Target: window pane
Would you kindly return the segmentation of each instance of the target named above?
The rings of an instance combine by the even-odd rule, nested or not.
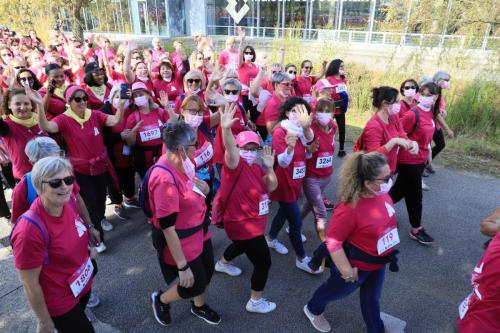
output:
[[[341,30],[368,30],[368,26],[370,10],[370,1],[343,1],[342,21]]]

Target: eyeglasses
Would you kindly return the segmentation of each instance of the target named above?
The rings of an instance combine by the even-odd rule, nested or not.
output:
[[[59,188],[62,184],[63,182],[68,186],[73,184],[75,180],[75,177],[73,176],[69,176],[61,179],[54,179],[47,181],[42,181],[42,183],[48,183],[51,188],[55,189]]]
[[[24,69],[27,67],[23,66],[14,66],[13,68],[17,70]]]
[[[207,57],[202,60],[206,61],[210,61],[211,59],[211,57]]]
[[[59,47],[63,46],[63,44],[62,44],[58,44],[54,46]]]
[[[253,55],[253,53],[251,52],[244,52],[245,55]]]
[[[34,78],[32,77],[23,77],[19,78],[20,81],[25,82],[33,82],[34,80]]]
[[[264,149],[263,148],[259,146],[259,147],[249,149],[241,148],[241,150],[252,152],[260,151]]]
[[[77,103],[79,103],[83,101],[83,102],[87,102],[88,101],[88,97],[86,96],[82,96],[84,97],[74,97],[73,100],[74,101]]]
[[[205,110],[195,109],[186,109],[186,112],[187,110],[189,114],[194,115],[203,115],[204,111]]]
[[[201,82],[201,79],[188,79],[185,81],[189,84],[195,83],[198,84]]]
[[[13,56],[13,55],[9,53],[8,53],[1,54],[1,57],[8,57],[12,58]]]
[[[414,86],[406,86],[405,85],[404,90],[416,89],[416,87]]]
[[[384,178],[377,178],[374,180],[378,180],[383,182],[381,183],[388,183],[391,178],[391,176],[388,176]]]
[[[140,57],[134,57],[131,59],[136,60],[142,60],[142,58]]]
[[[238,90],[234,90],[224,89],[224,93],[227,95],[238,95],[239,93],[239,91]]]
[[[305,66],[302,68],[308,70],[306,69],[311,69],[314,67],[310,66]]]
[[[295,71],[288,71],[289,74],[297,74],[297,72]]]

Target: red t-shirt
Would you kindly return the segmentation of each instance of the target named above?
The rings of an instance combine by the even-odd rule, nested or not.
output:
[[[429,154],[429,144],[432,140],[435,129],[435,123],[433,118],[432,110],[424,111],[418,106],[416,108],[419,113],[419,121],[418,126],[412,134],[407,136],[413,141],[417,141],[419,148],[418,155],[412,155],[406,150],[401,150],[398,155],[398,163],[403,164],[422,164],[427,161]],[[407,133],[411,132],[416,120],[415,112],[409,110],[401,120],[405,132]]]
[[[193,183],[184,173],[179,171],[162,157],[156,162],[162,164],[170,168],[175,178],[175,182],[170,173],[157,167],[151,172],[148,184],[149,200],[150,206],[153,213],[152,224],[160,230],[159,219],[177,213],[175,229],[188,229],[198,226],[203,223],[206,210],[205,198],[193,191]],[[182,250],[187,261],[190,262],[197,258],[202,252],[203,248],[204,236],[202,229],[193,235],[180,240]],[[176,265],[168,247],[166,245],[163,252],[164,262],[169,265]]]
[[[219,67],[220,65],[223,69],[224,68],[228,65],[232,65],[236,67],[238,65],[239,57],[239,51],[237,50],[232,52],[232,51],[226,49],[221,52],[219,56]]]
[[[266,123],[274,121],[275,122],[279,121],[280,115],[280,107],[283,102],[276,94],[273,94],[271,98],[267,102],[262,113],[261,113],[256,122],[256,125],[261,126],[266,126]]]
[[[306,155],[305,148],[300,139],[297,139],[292,160],[286,168],[280,167],[278,162],[275,171],[278,182],[278,188],[270,194],[270,198],[272,201],[276,201],[289,203],[297,200],[301,192],[303,179],[306,173],[306,163],[305,159]],[[284,152],[288,148],[285,139],[287,130],[282,127],[277,127],[274,131],[272,137],[272,147],[277,156]]]
[[[216,133],[214,141],[214,163],[222,164],[224,160],[225,147],[223,142],[222,133],[222,128],[219,123]],[[236,136],[241,132],[246,130],[245,126],[246,122],[246,118],[245,111],[240,103],[238,108],[237,106],[237,111],[233,118],[239,118],[239,120],[231,127],[231,131],[234,136]]]
[[[167,82],[161,79],[157,79],[153,81],[153,85],[155,94],[159,99],[160,97],[160,92],[163,91],[167,93],[170,107],[173,109],[175,108],[175,103],[177,96],[181,93],[183,93],[183,89],[179,86],[177,84],[174,78],[169,82]]]
[[[232,188],[231,198],[225,202],[224,224],[224,228],[228,236],[232,240],[245,240],[254,238],[264,234],[266,225],[266,219],[269,209],[269,198],[265,182],[262,180],[266,173],[260,165],[255,163],[250,165],[240,158],[237,168],[233,170],[230,169],[224,164],[222,171],[220,192],[221,190],[223,198],[227,198]],[[237,185],[233,184],[237,179]]]
[[[70,117],[64,114],[58,116],[52,120],[58,124],[60,134],[61,132],[67,145],[67,154],[76,172],[86,175],[98,175],[107,172],[107,165],[101,160],[103,155],[107,153],[103,141],[102,128],[105,126],[108,115],[98,111],[92,110],[91,116],[87,122],[85,122],[83,127]]]
[[[325,78],[334,86],[332,89],[332,100],[337,101],[341,100],[340,92],[347,92],[347,83],[345,79],[341,78],[338,79],[333,76],[329,76]],[[340,107],[335,108],[335,115],[338,115],[343,113]]]
[[[334,212],[327,229],[326,238],[327,246],[330,252],[335,252],[342,248],[344,242],[346,241],[373,256],[384,256],[392,252],[394,248],[388,248],[379,254],[379,245],[384,235],[387,235],[391,230],[396,229],[396,219],[394,205],[392,200],[388,194],[369,198],[360,198],[355,207],[350,204],[340,203],[335,207]],[[383,264],[371,264],[356,260],[349,260],[352,266],[365,271],[369,271],[376,270],[384,266]]]
[[[39,136],[47,136],[46,132],[40,129],[38,125],[35,125],[29,128],[14,122],[8,118],[3,121],[9,126],[9,131],[7,135],[3,137],[4,142],[8,150],[13,167],[13,174],[16,179],[21,179],[25,173],[31,171],[32,166],[24,151],[27,143],[32,139]]]
[[[46,116],[48,120],[51,120],[57,116],[65,112],[66,110],[66,101],[58,96],[54,94],[49,98],[49,103],[48,108],[44,111],[46,111]],[[40,93],[41,97],[44,97],[47,92],[46,88],[42,87],[38,92]]]
[[[325,132],[315,121],[311,127],[315,135],[315,139],[318,143],[318,151],[312,154],[311,158],[306,159],[306,177],[322,178],[326,178],[331,176],[333,172],[333,157],[335,149],[334,140],[335,134],[338,128],[332,120],[329,125],[329,131]]]
[[[89,258],[88,249],[88,233],[84,223],[69,202],[64,206],[63,213],[60,217],[50,216],[45,210],[39,197],[37,198],[30,208],[38,215],[44,224],[49,237],[48,256],[48,263],[44,264],[45,248],[46,244],[42,234],[36,226],[24,219],[20,219],[13,232],[11,240],[16,268],[20,270],[27,270],[42,267],[39,278],[39,282],[42,289],[49,314],[53,317],[63,315],[75,307],[83,295],[90,291],[92,280],[92,276],[82,291],[75,297],[70,287],[68,280],[82,265],[87,263]]]
[[[111,70],[110,73],[111,76],[111,80],[113,84],[124,83],[128,83],[126,76],[124,73],[116,72],[118,71]]]
[[[481,259],[474,269],[472,275],[471,282],[473,289],[470,295],[463,301],[459,307],[458,333],[493,332],[500,332],[500,233],[497,233],[484,253]]]
[[[315,83],[314,77],[312,76],[307,77],[299,75],[296,79],[296,95],[301,97],[308,98],[312,97],[312,93],[311,91],[312,87]]]
[[[387,124],[375,113],[367,123],[363,132],[363,141],[364,145],[362,149],[368,152],[377,151],[387,156],[389,165],[392,173],[394,173],[396,169],[398,154],[400,147],[395,145],[390,152],[383,146],[393,138],[398,137],[407,139],[406,133],[404,132],[403,127],[398,116],[394,115],[389,117],[389,124]]]
[[[413,101],[410,105],[402,99],[401,98],[400,105],[400,111],[398,115],[400,119],[401,118],[406,114],[407,110],[408,112],[413,106],[414,108],[417,104],[415,98]]]
[[[196,168],[196,172],[197,171],[204,167],[208,166],[210,172],[213,168],[214,156],[214,147],[212,143],[208,137],[198,128],[196,129],[197,139],[197,143],[196,150],[194,153],[193,157]]]
[[[87,107],[90,109],[95,110],[99,110],[104,104],[108,99],[111,90],[111,86],[107,83],[104,98],[103,100],[99,99],[93,92],[89,86],[85,85],[82,86],[85,91],[87,93],[89,100],[88,98]]]
[[[27,196],[27,191],[26,178],[22,177],[20,181],[14,188],[12,192],[12,204],[11,223],[14,224],[21,215],[27,211],[30,207]],[[75,179],[73,186],[73,190],[72,194],[76,197],[79,192],[80,188]]]
[[[243,84],[249,87],[251,87],[251,82],[255,79],[258,74],[259,70],[258,66],[253,63],[243,63],[242,65],[237,68],[237,69],[239,76],[239,81]],[[242,90],[241,95],[248,95],[248,91],[243,91]]]

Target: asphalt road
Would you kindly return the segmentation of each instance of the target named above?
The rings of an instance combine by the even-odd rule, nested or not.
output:
[[[208,303],[221,314],[222,322],[219,326],[211,326],[189,314],[189,301],[181,301],[174,304],[171,310],[173,322],[169,327],[161,327],[153,318],[150,302],[150,292],[166,288],[160,272],[150,237],[150,228],[141,212],[134,211],[131,220],[122,222],[110,218],[116,229],[106,234],[108,251],[98,258],[99,272],[93,287],[103,303],[93,311],[97,318],[96,325],[100,332],[255,332],[313,332],[312,327],[301,310],[315,290],[328,276],[329,271],[315,277],[297,269],[291,245],[284,230],[279,237],[290,250],[289,255],[280,255],[272,250],[272,266],[264,296],[277,303],[277,310],[266,315],[248,313],[244,308],[249,296],[252,266],[245,256],[234,261],[244,271],[240,277],[232,277],[216,272],[209,289]],[[458,305],[470,291],[469,282],[471,271],[483,252],[482,245],[486,238],[479,234],[478,223],[500,203],[500,180],[437,167],[437,173],[426,180],[432,191],[424,193],[423,227],[437,240],[433,246],[423,247],[408,238],[409,226],[404,201],[396,206],[400,237],[400,273],[387,272],[381,304],[382,311],[407,322],[406,332],[455,332]],[[34,321],[13,268],[9,247],[0,250],[0,332],[30,332],[34,330]],[[365,327],[360,312],[358,292],[349,297],[331,304],[324,314],[332,325],[333,332],[365,332]],[[319,242],[313,227],[312,216],[304,222],[304,233],[308,239],[305,244],[306,252],[310,255]],[[229,242],[223,230],[211,229],[216,259],[220,256]],[[335,198],[336,174],[326,193],[327,198]],[[272,204],[268,227],[278,205]]]

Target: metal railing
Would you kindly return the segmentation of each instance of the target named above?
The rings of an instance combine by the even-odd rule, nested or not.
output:
[[[290,28],[264,27],[242,27],[248,37],[281,38],[294,38],[306,40],[329,41],[334,41],[350,43],[358,43],[423,47],[433,47],[467,49],[496,50],[500,50],[500,37],[490,37],[459,35],[422,34],[412,33],[380,32],[361,31],[351,30],[338,30],[316,29]],[[236,26],[227,26],[207,25],[207,35],[236,35]]]

